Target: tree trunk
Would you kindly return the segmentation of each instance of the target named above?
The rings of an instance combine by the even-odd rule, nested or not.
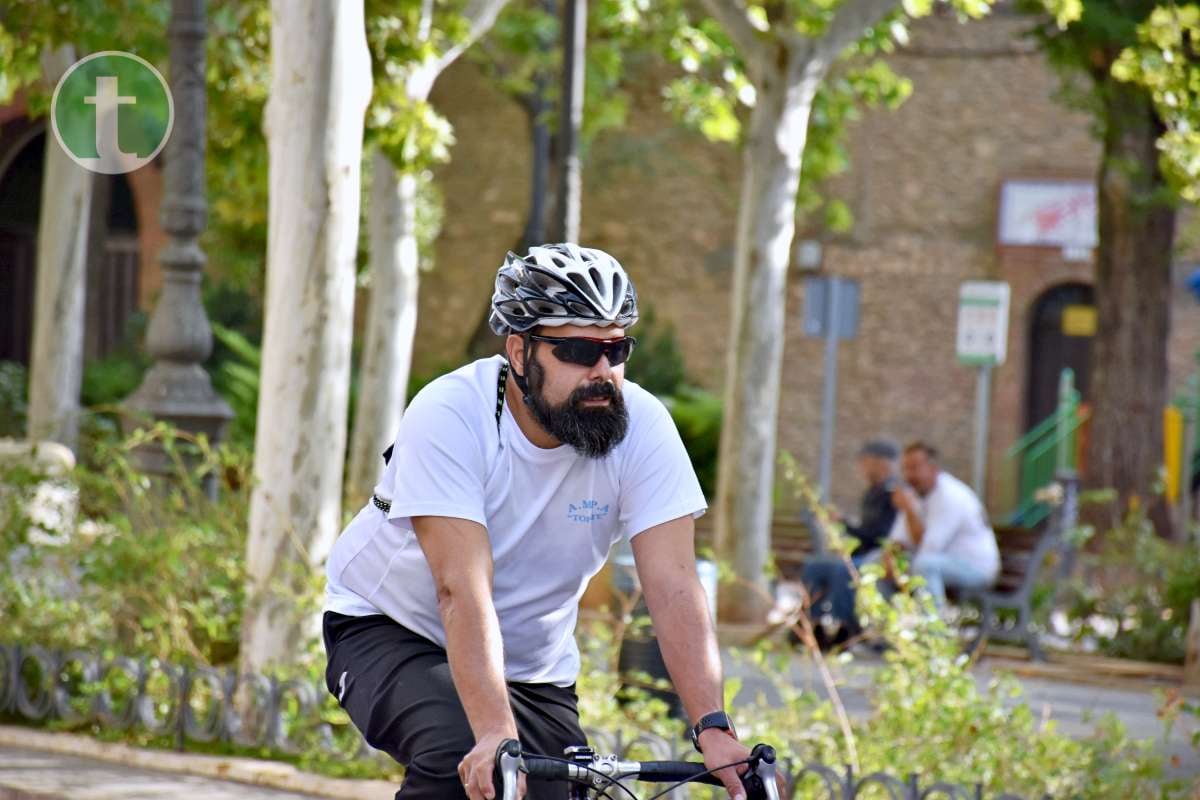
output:
[[[554,230],[555,241],[577,243],[581,218],[581,202],[582,182],[579,146],[583,115],[586,54],[587,0],[565,0],[565,11],[563,31],[563,81],[560,99],[559,132],[561,167],[559,174],[557,205]]]
[[[306,626],[297,601],[323,563],[341,525],[342,460],[345,449],[364,113],[372,89],[362,0],[272,0],[272,82],[265,117],[269,159],[269,223],[266,300],[261,377],[247,563],[249,590],[241,640],[241,667],[248,672],[291,660],[298,652]]]
[[[533,92],[524,98],[522,105],[529,119],[531,136],[531,172],[530,203],[526,225],[520,239],[513,248],[516,253],[525,254],[532,246],[546,243],[546,224],[550,195],[550,172],[552,157],[552,139],[546,116],[550,106],[547,100],[549,81],[544,71],[539,69],[535,75]],[[503,337],[497,337],[490,327],[491,304],[490,295],[468,343],[467,354],[468,359],[478,359],[501,353],[503,349]],[[553,3],[548,3],[549,13],[553,12]]]
[[[1167,401],[1167,352],[1170,300],[1170,269],[1176,217],[1158,163],[1157,140],[1163,129],[1144,90],[1109,78],[1103,90],[1106,126],[1103,159],[1098,178],[1099,228],[1095,296],[1100,323],[1093,345],[1091,390],[1094,409],[1089,438],[1086,479],[1091,487],[1111,487],[1118,491],[1123,505],[1135,497],[1145,504],[1151,502],[1152,488],[1163,461],[1163,409]],[[1161,524],[1167,515],[1155,513]]]
[[[77,449],[80,394],[82,376],[88,246],[94,174],[74,163],[57,143],[47,136],[37,252],[33,341],[30,370],[27,436],[32,440],[49,439]],[[75,60],[73,47],[67,45],[43,56],[43,70],[48,85],[53,86]]]
[[[418,250],[416,236],[416,209],[417,177],[399,173],[383,152],[377,149],[373,154],[371,198],[368,214],[371,282],[364,354],[361,370],[350,462],[348,502],[355,508],[370,496],[383,464],[380,454],[395,437],[405,405],[418,307]]]
[[[786,278],[793,235],[797,188],[811,104],[824,69],[792,53],[783,67],[775,69],[760,80],[746,144],[734,263],[733,316],[729,342],[715,509],[717,545],[720,557],[734,568],[736,583],[722,587],[718,612],[724,622],[759,622],[772,603],[763,574],[770,543],[780,377],[782,367]]]

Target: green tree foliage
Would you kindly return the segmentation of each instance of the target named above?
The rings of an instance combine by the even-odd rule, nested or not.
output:
[[[841,66],[824,80],[813,101],[797,199],[797,212],[812,219],[819,213],[825,226],[836,233],[848,230],[853,221],[849,208],[840,200],[822,197],[819,188],[823,182],[846,171],[850,165],[845,143],[848,126],[859,119],[864,108],[897,108],[912,93],[912,82],[894,72],[884,58],[909,40],[907,17],[918,18],[930,14],[934,0],[906,0],[882,23],[870,29],[843,53]],[[713,141],[740,142],[745,111],[755,103],[755,90],[745,72],[743,59],[721,25],[710,17],[696,13],[693,4],[665,4],[657,11],[660,27],[671,32],[667,54],[686,72],[664,91],[668,105],[684,123]],[[824,33],[841,3],[806,0],[746,4],[746,12],[759,34],[817,39]],[[1054,17],[1056,25],[1065,25],[1080,14],[1082,0],[1048,0],[1044,7]],[[985,0],[964,0],[953,4],[963,19],[975,19],[987,13],[990,3]]]
[[[651,3],[647,0],[590,0],[588,7],[584,112],[580,144],[585,158],[588,145],[604,131],[620,128],[625,122],[629,104],[628,85],[630,68],[645,63],[655,52],[659,31],[652,26]],[[523,0],[509,5],[500,16],[491,32],[472,53],[472,59],[509,95],[524,103],[536,89],[536,75],[547,76],[546,98],[552,108],[556,107],[561,87],[561,28],[556,5],[538,0]],[[552,130],[558,126],[558,114],[550,110],[545,117]]]
[[[202,239],[213,271],[236,285],[261,297],[263,255],[266,241],[267,190],[266,185],[266,146],[261,130],[269,70],[269,8],[265,0],[213,0],[210,4],[206,60],[209,227]],[[137,0],[116,4],[102,0],[82,0],[70,3],[48,3],[37,0],[9,0],[0,7],[0,103],[10,102],[15,91],[26,89],[30,113],[36,116],[48,112],[52,86],[43,85],[39,58],[43,51],[69,43],[80,56],[104,50],[126,50],[149,60],[169,79],[167,40],[170,4],[159,0]]]
[[[366,16],[375,87],[367,116],[368,138],[383,149],[397,169],[416,173],[449,160],[449,149],[454,143],[452,125],[425,99],[413,99],[409,82],[420,79],[416,71],[440,58],[445,52],[466,38],[469,25],[458,9],[462,3],[444,2],[425,3],[420,0],[366,0]]]
[[[846,232],[854,221],[849,207],[840,199],[824,197],[819,189],[823,182],[850,169],[849,154],[846,145],[848,126],[859,119],[864,108],[897,108],[912,92],[912,82],[894,72],[882,56],[895,51],[895,40],[904,41],[907,34],[903,21],[895,19],[869,32],[868,37],[851,49],[843,66],[824,80],[813,101],[797,197],[797,213],[835,232]],[[711,18],[693,19],[681,11],[669,53],[685,72],[664,90],[668,106],[683,123],[713,141],[737,143],[742,139],[744,116],[755,101],[756,92],[745,72],[739,55],[722,28]],[[816,8],[803,8],[796,25],[806,31],[818,28]],[[762,9],[750,12],[753,18],[766,21]]]
[[[1137,27],[1137,42],[1124,50],[1112,68],[1113,75],[1120,80],[1140,84],[1150,92],[1159,115],[1168,129],[1159,140],[1163,170],[1174,189],[1188,202],[1200,202],[1200,6],[1168,4],[1154,9],[1147,20]]]

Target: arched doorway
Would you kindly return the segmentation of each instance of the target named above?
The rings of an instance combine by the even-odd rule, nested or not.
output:
[[[32,345],[37,239],[41,207],[41,192],[47,139],[44,123],[19,118],[0,127],[0,359],[28,365]],[[125,176],[96,175],[92,199],[85,309],[84,349],[87,360],[104,357],[122,344],[131,315],[138,309],[139,267],[139,245],[133,193]]]
[[[36,267],[36,240],[40,211],[40,195],[45,139],[44,133],[24,120],[17,120],[5,126],[0,135],[0,146],[5,145],[0,176],[0,359],[28,364],[32,339],[33,304]]]
[[[1054,413],[1058,399],[1058,385],[1062,369],[1069,367],[1074,371],[1076,387],[1083,398],[1087,399],[1091,367],[1091,346],[1097,325],[1092,286],[1082,283],[1066,283],[1049,288],[1035,301],[1031,320],[1028,356],[1026,416],[1026,431]]]

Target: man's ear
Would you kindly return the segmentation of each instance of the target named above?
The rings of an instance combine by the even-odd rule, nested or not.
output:
[[[505,346],[508,360],[514,371],[519,375],[524,376],[525,372],[524,355],[525,357],[524,341],[523,337],[515,334],[509,334],[506,338]]]

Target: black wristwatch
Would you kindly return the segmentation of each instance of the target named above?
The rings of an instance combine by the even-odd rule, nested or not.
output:
[[[699,736],[704,730],[715,728],[723,730],[736,739],[737,735],[732,720],[724,711],[715,711],[701,717],[691,730],[691,737],[693,745],[698,752],[702,752],[699,741]]]

